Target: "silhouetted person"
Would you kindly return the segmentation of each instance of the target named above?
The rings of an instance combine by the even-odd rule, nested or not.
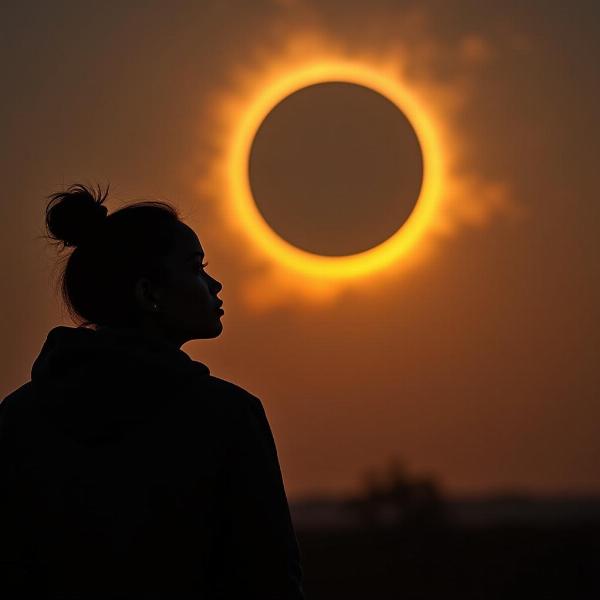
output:
[[[222,330],[218,282],[204,270],[203,251],[195,232],[181,221],[174,207],[162,202],[139,202],[106,215],[105,193],[77,185],[51,197],[45,213],[49,238],[72,248],[61,281],[64,301],[79,326],[52,328],[32,368],[30,380],[0,403],[0,598],[19,598],[163,598],[287,600],[303,598],[299,549],[292,524],[273,437],[260,400],[236,385],[211,375],[207,367],[179,349],[188,340],[216,338]]]

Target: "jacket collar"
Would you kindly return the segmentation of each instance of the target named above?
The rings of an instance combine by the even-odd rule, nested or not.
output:
[[[105,328],[97,330],[81,327],[58,326],[51,330],[32,368],[31,375],[34,403],[42,414],[68,435],[87,441],[115,435],[131,425],[148,419],[183,396],[186,390],[203,380],[210,374],[209,368],[202,363],[193,360],[183,351],[165,342],[146,336],[134,329],[118,328]]]

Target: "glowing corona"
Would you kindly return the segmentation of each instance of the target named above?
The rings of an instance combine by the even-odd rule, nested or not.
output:
[[[331,280],[349,279],[384,269],[404,257],[420,240],[433,220],[440,198],[443,179],[442,153],[431,121],[422,106],[397,79],[362,63],[335,60],[330,62],[320,62],[293,70],[273,82],[249,103],[234,126],[231,140],[226,153],[226,170],[235,217],[255,244],[273,260],[286,268],[308,276]],[[343,82],[357,84],[374,90],[395,104],[406,116],[414,128],[423,152],[423,179],[420,194],[412,213],[402,227],[381,244],[366,251],[346,256],[323,256],[305,251],[289,243],[275,232],[260,214],[251,192],[248,167],[253,140],[262,122],[276,105],[294,92],[311,85],[329,82]]]

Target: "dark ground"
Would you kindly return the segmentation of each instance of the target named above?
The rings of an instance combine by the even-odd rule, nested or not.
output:
[[[507,600],[513,598],[583,600],[600,600],[600,522],[587,524],[547,526],[507,525],[481,528],[451,527],[435,530],[370,529],[339,531],[297,531],[303,559],[306,600],[359,599],[363,600],[414,599],[426,600],[455,599]]]

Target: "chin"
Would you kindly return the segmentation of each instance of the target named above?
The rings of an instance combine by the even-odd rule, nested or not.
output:
[[[216,325],[208,330],[205,328],[203,333],[202,338],[207,339],[211,339],[217,337],[223,332],[223,326],[219,319],[215,324]]]
[[[195,329],[187,330],[191,332],[186,336],[187,341],[207,339],[212,339],[217,337],[221,334],[223,330],[223,326],[220,321],[209,327],[205,323]]]

